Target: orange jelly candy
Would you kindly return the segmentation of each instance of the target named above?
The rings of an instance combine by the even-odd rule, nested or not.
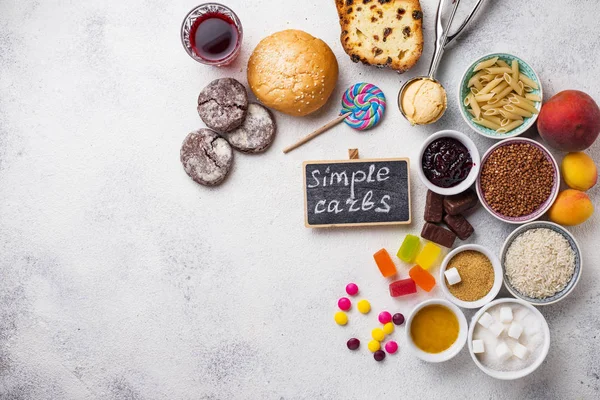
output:
[[[386,249],[381,249],[373,255],[374,258],[381,273],[384,277],[389,277],[395,275],[397,271],[395,265],[392,260],[389,254]]]
[[[410,276],[420,288],[428,292],[435,286],[435,279],[429,272],[425,270],[419,265],[416,265],[408,271]]]

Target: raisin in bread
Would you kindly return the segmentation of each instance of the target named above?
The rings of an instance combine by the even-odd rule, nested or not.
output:
[[[336,3],[341,25],[341,42],[346,52],[354,62],[360,61],[367,64],[383,67],[387,66],[399,72],[403,72],[415,65],[421,55],[423,47],[422,22],[423,14],[418,0],[336,0]]]

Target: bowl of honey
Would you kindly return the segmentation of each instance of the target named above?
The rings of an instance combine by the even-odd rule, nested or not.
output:
[[[468,333],[468,326],[466,318],[462,311],[455,304],[443,299],[431,299],[418,304],[406,320],[406,341],[411,352],[424,361],[435,363],[446,361],[457,355],[465,345]]]

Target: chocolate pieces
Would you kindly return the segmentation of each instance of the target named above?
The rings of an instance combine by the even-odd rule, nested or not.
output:
[[[443,204],[444,198],[443,196],[432,191],[428,190],[426,197],[426,201],[424,215],[424,220],[428,222],[434,222],[438,223],[442,221],[443,213]]]
[[[452,247],[456,238],[456,234],[451,231],[444,228],[428,222],[426,222],[423,227],[421,233],[421,237],[448,248]]]
[[[465,240],[473,234],[474,229],[470,223],[461,215],[449,215],[449,214],[444,217],[444,221],[451,231],[455,233],[458,238],[462,240]]]
[[[462,213],[473,207],[478,203],[478,199],[476,193],[471,189],[459,194],[450,196],[446,196],[443,201],[444,211],[448,214],[454,216]]]

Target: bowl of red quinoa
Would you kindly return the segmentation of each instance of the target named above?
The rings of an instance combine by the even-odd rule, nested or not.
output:
[[[551,206],[555,200],[559,190],[560,180],[559,169],[556,161],[549,151],[541,144],[533,140],[525,138],[511,138],[500,142],[490,148],[481,159],[481,168],[476,181],[476,189],[480,202],[488,212],[501,221],[513,224],[523,224],[535,220],[544,214]]]
[[[563,299],[574,290],[580,278],[583,264],[580,247],[573,235],[563,227],[554,223],[545,221],[536,221],[521,226],[514,230],[505,241],[500,254],[504,285],[511,294],[535,306],[539,306],[553,304]]]

